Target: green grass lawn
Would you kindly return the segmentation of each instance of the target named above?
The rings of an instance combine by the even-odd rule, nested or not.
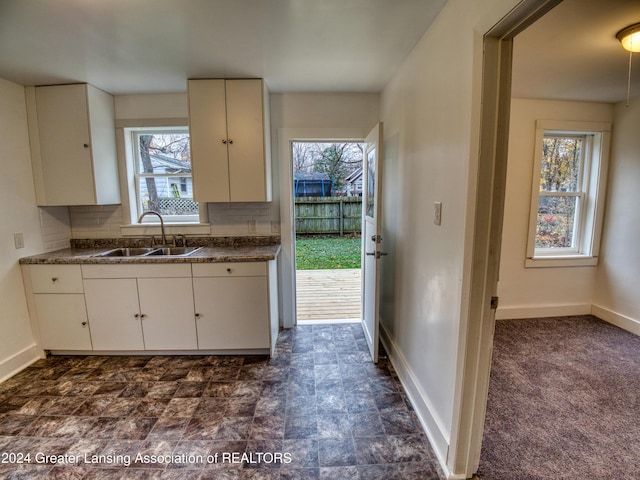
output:
[[[301,270],[324,269],[343,269],[360,268],[361,258],[361,237],[301,237],[296,238],[296,269]]]

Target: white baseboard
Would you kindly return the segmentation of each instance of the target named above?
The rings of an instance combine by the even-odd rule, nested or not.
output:
[[[16,374],[33,363],[42,358],[42,351],[34,344],[1,361],[0,362],[0,382],[4,381]]]
[[[411,369],[403,355],[385,328],[383,322],[380,322],[380,338],[389,357],[391,363],[399,378],[418,417],[439,462],[441,467],[448,479],[455,479],[456,477],[451,475],[447,467],[446,462],[449,446],[449,437],[433,414],[433,410],[428,396],[419,385]]]
[[[595,316],[605,321],[621,328],[637,335],[640,335],[640,321],[613,311],[603,307],[595,305],[592,305],[591,313]]]
[[[505,307],[499,307],[496,312],[496,320],[532,318],[540,318],[561,316],[584,315],[591,314],[592,304],[567,304],[565,305],[553,305],[531,306]]]

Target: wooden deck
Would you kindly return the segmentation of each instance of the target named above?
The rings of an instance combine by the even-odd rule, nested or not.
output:
[[[297,317],[298,321],[359,321],[361,317],[361,280],[360,269],[343,269],[341,270],[297,270],[296,275]]]

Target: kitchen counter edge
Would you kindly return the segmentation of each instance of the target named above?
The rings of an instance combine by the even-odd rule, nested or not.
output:
[[[69,248],[21,258],[18,263],[25,265],[30,264],[150,264],[173,263],[212,263],[235,262],[257,262],[275,260],[280,251],[280,244],[276,245],[246,246],[227,246],[205,247],[188,256],[142,256],[120,257],[105,257],[95,256],[111,249],[105,248]]]

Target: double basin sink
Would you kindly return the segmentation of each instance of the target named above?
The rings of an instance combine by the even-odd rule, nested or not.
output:
[[[116,248],[93,256],[98,257],[141,257],[154,256],[173,257],[188,256],[204,247],[132,247],[130,248]]]

